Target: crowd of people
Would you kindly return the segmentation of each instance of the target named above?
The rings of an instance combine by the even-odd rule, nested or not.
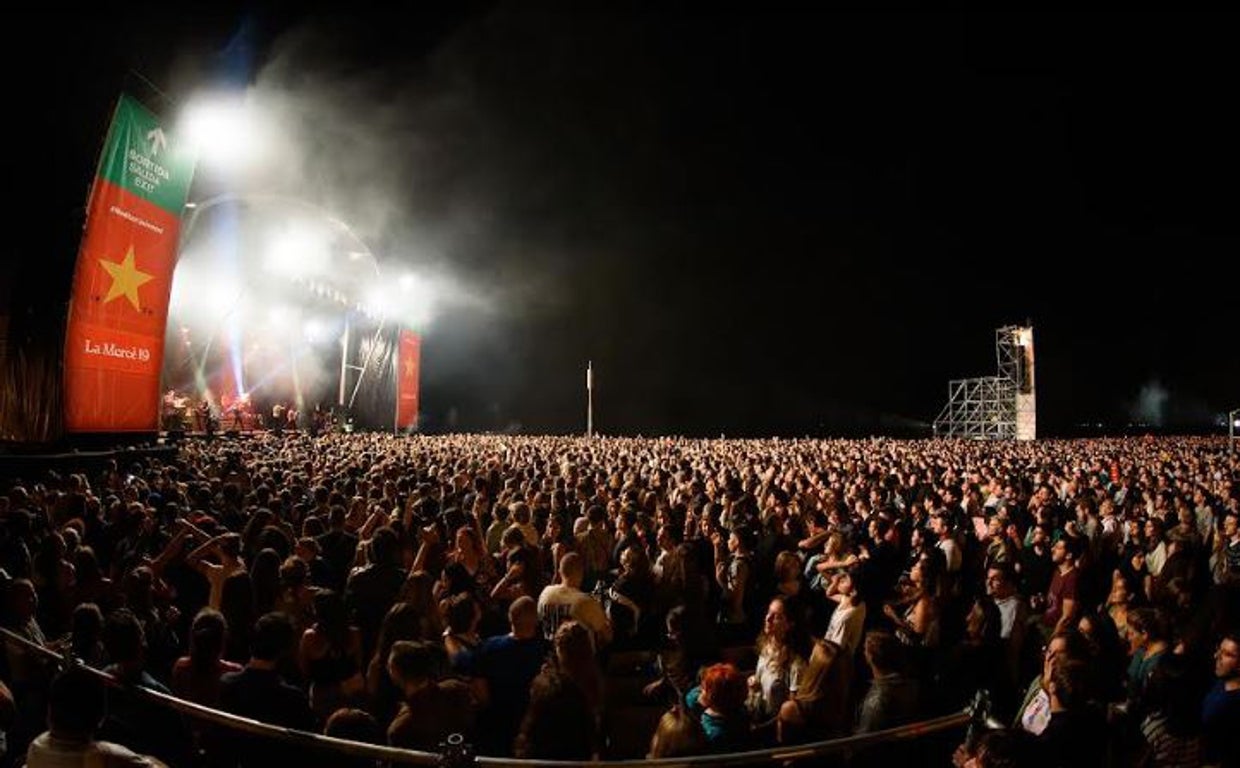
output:
[[[4,628],[81,662],[63,669],[10,642],[0,666],[0,750],[37,768],[92,754],[110,765],[260,766],[287,759],[301,746],[228,731],[109,689],[83,667],[239,716],[360,741],[436,752],[456,732],[483,755],[586,760],[618,755],[615,671],[619,659],[642,661],[642,700],[665,711],[648,736],[652,758],[730,752],[884,730],[964,708],[982,688],[1003,728],[979,731],[942,755],[871,750],[854,757],[876,763],[915,757],[963,766],[1239,765],[1240,748],[1240,489],[1226,441],[1207,438],[1032,442],[599,439],[544,437],[266,434],[182,442],[173,459],[114,462],[101,474],[71,472],[16,479],[0,489],[0,559]],[[302,762],[349,765],[341,756],[317,754]]]

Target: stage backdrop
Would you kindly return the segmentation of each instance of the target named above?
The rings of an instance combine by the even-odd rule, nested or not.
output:
[[[399,352],[398,357],[396,426],[397,430],[412,430],[417,428],[418,418],[418,393],[420,358],[420,337],[411,330],[401,329],[399,336]]]
[[[155,431],[158,427],[160,379],[166,318],[181,221],[194,165],[187,152],[174,144],[159,118],[129,96],[122,96],[117,105],[89,197],[84,235],[77,260],[66,334],[65,373],[65,430],[71,432]]]

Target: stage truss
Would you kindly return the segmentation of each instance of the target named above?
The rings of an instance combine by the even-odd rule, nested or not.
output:
[[[1031,440],[1036,438],[1036,401],[1034,377],[1033,330],[1031,326],[1004,326],[995,331],[997,375],[953,380],[948,385],[948,401],[933,423],[935,436],[987,440]]]

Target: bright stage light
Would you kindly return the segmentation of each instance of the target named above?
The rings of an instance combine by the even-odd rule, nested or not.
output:
[[[363,311],[378,317],[386,317],[393,308],[393,302],[389,292],[385,286],[376,285],[367,290],[362,306]]]
[[[312,344],[316,344],[327,338],[327,327],[325,323],[315,318],[310,318],[303,324],[303,336],[306,341]]]
[[[263,154],[270,141],[254,108],[244,94],[217,94],[197,97],[183,113],[178,128],[202,162],[214,168],[230,172],[236,172],[253,165]]]
[[[289,226],[274,236],[269,246],[264,263],[266,270],[274,274],[295,278],[320,272],[327,264],[330,258],[328,243],[324,233],[312,226],[301,223]]]
[[[268,321],[270,329],[277,335],[286,335],[294,325],[296,318],[294,312],[287,307],[283,306],[273,306],[268,311]]]
[[[220,276],[206,279],[199,288],[202,303],[206,309],[217,317],[222,317],[235,313],[241,314],[244,310],[244,303],[240,283],[229,277]]]

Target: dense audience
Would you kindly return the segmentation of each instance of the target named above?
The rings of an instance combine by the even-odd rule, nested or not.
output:
[[[966,740],[949,759],[959,766],[1240,765],[1240,490],[1226,442],[1212,439],[1135,439],[1022,443],[437,437],[269,435],[182,443],[173,459],[114,462],[103,472],[16,478],[0,489],[0,559],[4,628],[133,684],[276,725],[432,752],[458,732],[481,754],[554,759],[620,758],[634,700],[656,713],[641,736],[655,758],[734,751],[878,731],[961,709],[983,688],[1007,728]],[[34,768],[100,755],[120,765],[259,766],[290,759],[300,747],[233,733],[101,686],[79,668],[55,671],[43,657],[8,643],[0,670],[0,750]],[[342,764],[321,753],[301,762]]]

